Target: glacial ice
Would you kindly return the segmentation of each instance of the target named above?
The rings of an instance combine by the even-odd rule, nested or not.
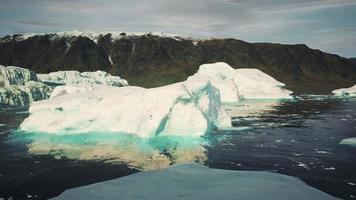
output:
[[[120,87],[121,86],[126,86],[128,85],[127,81],[117,76],[113,76],[106,72],[98,70],[99,71],[92,72],[88,72],[68,71],[64,71],[52,72],[48,74],[37,74],[38,79],[46,83],[65,84],[87,84],[92,85],[97,84]]]
[[[27,69],[13,66],[6,66],[0,65],[0,82],[2,82],[2,86],[1,84],[0,87],[6,87],[12,85],[25,85],[25,82],[30,81],[37,81],[37,77],[35,73],[34,72]]]
[[[10,66],[4,66],[0,65],[0,104],[3,105],[21,107],[27,107],[32,101],[36,101],[44,99],[49,98],[52,89],[48,86],[42,83],[37,81],[37,77],[35,73],[27,69],[18,67]]]
[[[25,132],[17,131],[11,137],[12,141],[24,143],[28,144],[28,153],[32,155],[51,155],[58,159],[64,158],[80,160],[94,160],[102,162],[119,163],[124,163],[133,168],[141,170],[154,170],[168,167],[175,163],[197,162],[204,163],[207,159],[206,150],[204,147],[208,142],[202,137],[163,136],[150,138],[142,138],[135,135],[95,132],[79,134],[64,135],[52,134],[37,132]]]
[[[291,96],[292,92],[283,88],[286,85],[276,80],[272,77],[261,71],[257,69],[236,69],[236,73],[235,82],[239,89],[239,94],[242,99],[292,99],[293,97]]]
[[[64,71],[55,72],[48,74],[37,74],[30,70],[23,68],[12,66],[4,66],[0,65],[0,104],[2,105],[18,107],[28,107],[31,102],[47,99],[51,96],[52,97],[65,94],[89,91],[97,89],[104,86],[112,86],[119,87],[128,85],[127,81],[117,76],[112,76],[108,73],[103,71],[90,72]],[[61,85],[54,89],[54,93],[51,95],[53,89],[56,85]]]
[[[130,86],[128,87],[108,87],[89,92],[68,94],[42,101],[33,103],[29,109],[30,115],[20,126],[21,129],[27,131],[36,131],[52,133],[65,134],[91,132],[107,132],[135,134],[141,137],[152,137],[160,135],[176,135],[199,136],[218,127],[231,127],[231,120],[222,106],[219,92],[209,81],[199,80],[192,80],[156,88],[148,89]]]
[[[348,97],[352,97],[356,96],[356,85],[353,86],[349,88],[343,88],[335,90],[332,91],[332,93],[336,96]]]
[[[299,200],[303,199],[314,200],[336,200],[339,199],[309,186],[297,178],[285,175],[269,172],[247,171],[240,171],[213,169],[193,163],[174,165],[165,169],[138,173],[112,180],[75,188],[67,190],[54,199],[119,199],[127,200],[132,199],[163,200],[168,199],[174,200],[179,199],[193,200],[200,199],[212,200],[219,199],[232,199],[255,200],[267,199],[280,200]]]
[[[272,77],[268,75],[257,69],[234,69],[229,65],[222,62],[217,62],[219,63],[205,64],[200,66],[198,72],[192,76],[187,79],[190,80],[195,80],[197,79],[210,80],[213,85],[220,90],[222,102],[226,103],[237,102],[246,99],[290,99],[292,98],[291,94],[292,92],[283,88],[285,86],[283,83],[279,82]]]

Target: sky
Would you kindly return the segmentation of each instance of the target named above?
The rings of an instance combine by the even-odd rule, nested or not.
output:
[[[227,0],[0,0],[0,35],[16,33],[42,33],[77,30],[94,31],[154,32],[170,33],[197,38],[217,38],[230,37],[252,42],[267,42],[297,44],[303,43],[313,48],[347,57],[356,57],[356,0]]]

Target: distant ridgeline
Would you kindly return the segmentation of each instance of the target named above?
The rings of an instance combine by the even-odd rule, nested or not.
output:
[[[90,32],[64,32],[60,33],[35,35],[10,35],[0,38],[0,65],[14,65],[28,68],[38,73],[45,73],[62,70],[94,71],[99,70],[104,70],[114,75],[118,75],[129,81],[131,85],[137,85],[147,87],[152,87],[164,85],[184,80],[196,72],[201,64],[216,62],[225,62],[236,68],[257,68],[286,84],[287,88],[298,93],[328,93],[334,89],[353,86],[356,82],[356,66],[355,59],[349,59],[315,50],[301,44],[295,45],[289,45],[265,43],[249,43],[234,39],[216,39],[202,40],[159,34],[102,33]]]

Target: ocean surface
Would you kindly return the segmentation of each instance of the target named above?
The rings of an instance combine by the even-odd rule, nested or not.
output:
[[[356,147],[347,145],[339,144],[343,139],[356,137],[356,99],[338,99],[321,96],[311,96],[292,101],[281,102],[275,101],[249,101],[242,104],[226,105],[226,109],[232,117],[234,128],[215,131],[201,138],[161,137],[150,139],[142,139],[134,136],[119,134],[93,133],[70,135],[50,135],[46,133],[22,132],[17,130],[18,126],[28,115],[26,111],[1,109],[0,117],[0,198],[11,199],[45,199],[56,196],[66,189],[121,177],[144,170],[153,170],[166,167],[175,163],[190,162],[197,162],[213,168],[238,170],[269,171],[290,175],[298,177],[308,184],[331,195],[344,199],[356,199]]]

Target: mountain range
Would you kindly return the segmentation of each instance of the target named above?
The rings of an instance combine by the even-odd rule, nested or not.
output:
[[[215,39],[191,39],[193,38],[150,33],[142,34],[118,33],[62,33],[26,35],[19,34],[9,35],[0,38],[0,64],[24,67],[39,73],[47,73],[62,70],[69,70],[88,71],[101,70],[106,71],[114,75],[118,75],[129,81],[129,84],[147,87],[156,87],[184,80],[198,70],[199,65],[206,63],[219,62],[225,62],[236,68],[257,68],[286,84],[286,88],[299,93],[313,93],[317,94],[328,93],[334,89],[353,86],[356,82],[356,59],[349,59],[333,54],[310,48],[303,44],[288,45],[284,44],[262,43],[250,43],[233,38]]]

